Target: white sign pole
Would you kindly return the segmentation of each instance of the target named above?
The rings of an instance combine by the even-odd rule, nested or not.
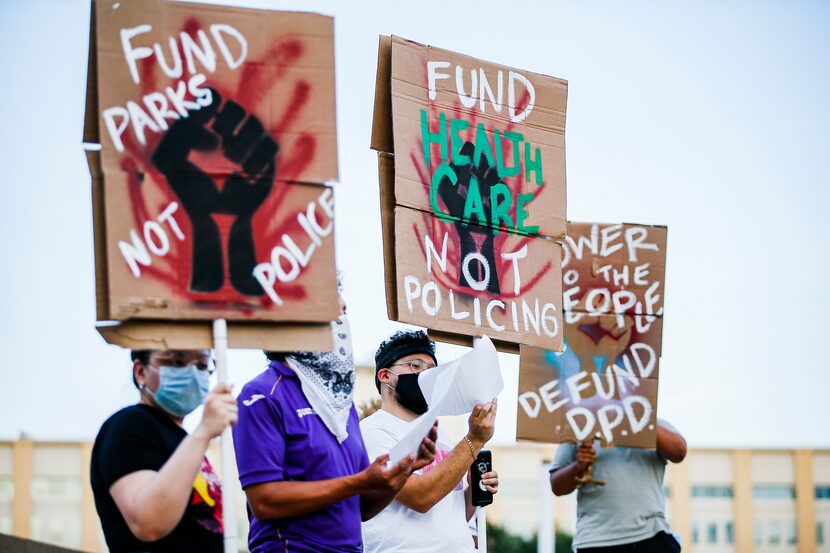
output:
[[[541,470],[539,482],[539,500],[540,500],[538,537],[537,548],[537,553],[555,553],[555,533],[553,504],[548,463],[543,462],[541,465]]]
[[[232,485],[231,468],[235,462],[231,430],[228,426],[222,433],[220,441],[222,474],[221,487],[222,495],[224,538],[224,553],[239,553],[238,543],[235,501],[236,488]],[[214,352],[219,383],[228,383],[227,351],[228,347],[227,324],[225,319],[217,319],[213,323]]]
[[[487,538],[486,517],[485,510],[482,506],[477,509],[477,528],[478,552],[487,553]]]
[[[482,553],[487,553],[487,537],[486,518],[485,507],[480,507],[476,509],[477,516],[477,531],[478,551]],[[475,347],[482,338],[477,337],[473,337],[473,346]]]

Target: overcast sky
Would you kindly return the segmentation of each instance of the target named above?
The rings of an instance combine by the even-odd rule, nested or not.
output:
[[[358,361],[369,362],[379,341],[399,326],[386,320],[375,153],[369,147],[378,34],[393,34],[485,59],[566,79],[569,83],[566,138],[568,214],[570,220],[662,224],[669,227],[663,352],[658,413],[679,428],[693,446],[830,447],[826,405],[830,384],[827,356],[829,297],[827,285],[830,182],[830,5],[825,2],[640,2],[456,2],[421,0],[415,2],[249,1],[239,5],[313,11],[335,16],[338,143],[341,184],[337,189],[337,259],[344,273]],[[90,181],[81,147],[88,40],[88,0],[0,0],[0,70],[5,84],[0,92],[0,147],[3,175],[0,227],[0,289],[5,292],[0,349],[0,439],[15,439],[21,431],[36,439],[91,439],[106,416],[137,398],[130,381],[128,354],[103,342],[94,329],[94,291]],[[514,439],[517,357],[502,355],[507,386],[500,399],[499,442]],[[232,352],[231,374],[238,387],[264,367],[259,352]],[[445,361],[465,350],[444,346],[439,351]]]

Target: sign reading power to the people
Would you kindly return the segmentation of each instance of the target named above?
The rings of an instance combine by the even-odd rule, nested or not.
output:
[[[566,349],[562,353],[533,347],[521,347],[517,426],[517,438],[551,443],[572,442],[599,439],[606,445],[654,448],[656,442],[658,384],[663,325],[667,228],[659,226],[623,224],[569,223],[563,262]]]
[[[334,223],[333,192],[324,183],[337,180],[332,18],[311,14],[240,9],[157,0],[94,1],[85,141],[101,144],[101,151],[89,154],[93,182],[99,319],[211,319],[287,321],[331,321],[337,314],[333,235]]]
[[[381,37],[372,146],[379,151],[388,303],[390,318],[427,327],[439,334],[477,336],[485,333],[500,342],[558,349],[562,344],[561,246],[551,238],[563,239],[566,227],[564,136],[567,82],[554,78],[488,62],[394,37]]]

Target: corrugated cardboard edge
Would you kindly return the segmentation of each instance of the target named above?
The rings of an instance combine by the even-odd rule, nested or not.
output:
[[[394,195],[395,173],[394,145],[392,126],[391,69],[392,36],[380,35],[378,45],[378,56],[372,133],[370,148],[378,151],[379,188],[384,256],[385,289],[388,319],[398,321],[397,288],[397,278],[395,254],[395,212],[396,200]]]
[[[550,444],[551,445],[571,444],[580,445],[576,440],[549,441],[516,435],[516,443]],[[614,447],[622,447],[646,450],[656,450],[656,431],[655,434],[655,445],[635,445],[632,443],[623,443],[621,442],[607,443],[599,439],[600,445],[603,449]]]
[[[379,187],[380,195],[384,267],[387,313],[390,320],[398,320],[396,259],[395,254],[395,209],[394,186],[394,156],[384,152],[378,152]]]
[[[666,239],[668,242],[668,229],[667,225],[661,224],[650,224],[631,222],[617,221],[619,222],[606,222],[592,221],[592,222],[573,220],[567,220],[566,225],[598,225],[599,227],[603,227],[617,225],[642,227],[656,229],[663,229],[666,233]]]
[[[444,331],[439,331],[428,329],[428,334],[431,339],[441,342],[456,345],[471,347],[473,346],[473,342],[476,337],[468,335],[451,333]],[[496,339],[488,334],[497,350],[504,353],[520,354],[520,344]],[[481,335],[487,334],[482,332]]]
[[[500,66],[504,69],[516,71],[536,77],[540,77],[556,81],[567,89],[569,80],[512,65],[505,62],[481,58],[460,51],[452,50],[432,44],[424,43],[397,35],[393,34],[388,37],[391,41],[406,46],[414,46],[414,47],[440,51],[441,54],[459,55],[469,59],[473,62],[482,62],[493,65]]]
[[[97,323],[96,328],[107,343],[130,349],[208,349],[213,348],[212,322],[142,321],[127,321],[118,323]],[[228,322],[228,347],[238,349],[261,349],[269,351],[332,351],[333,345],[330,324],[275,324]]]
[[[380,152],[394,152],[394,147],[392,125],[391,69],[391,60],[392,40],[391,36],[379,36],[377,71],[375,91],[373,123],[370,148]]]
[[[641,223],[620,221],[614,222],[606,222],[594,221],[590,222],[586,221],[568,220],[567,223],[577,225],[597,225],[602,227],[605,226],[622,225],[644,227],[659,229],[664,229],[668,231],[667,225],[659,224],[647,224]]]
[[[339,146],[337,138],[337,81],[336,77],[337,73],[337,63],[335,47],[336,42],[335,31],[335,23],[334,16],[330,16],[311,12],[307,12],[311,16],[324,18],[328,20],[331,30],[331,45],[332,75],[331,79],[332,85],[332,95],[331,116],[333,120],[335,171],[335,175],[318,184],[335,183],[340,183]]]
[[[85,150],[91,181],[95,273],[96,317],[100,321],[110,318],[109,308],[108,277],[106,254],[106,239],[103,174],[100,151]],[[85,109],[85,119],[82,139],[84,143],[96,144],[100,143],[100,131],[98,115],[98,82],[96,16],[97,0],[92,0],[90,7],[90,20]]]
[[[106,320],[110,318],[107,257],[106,244],[106,231],[104,189],[103,175],[101,169],[100,152],[86,151],[90,171],[92,199],[94,255],[95,272],[96,320]]]
[[[86,103],[85,119],[83,133],[83,142],[88,143],[99,143],[100,137],[99,131],[98,108],[98,96],[97,81],[98,83],[97,58],[96,15],[96,0],[92,0],[91,5],[90,24],[89,33],[88,68],[86,88]]]

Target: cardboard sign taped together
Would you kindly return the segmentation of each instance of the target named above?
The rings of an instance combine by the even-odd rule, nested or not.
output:
[[[654,448],[656,440],[658,385],[662,338],[667,228],[658,226],[569,223],[563,263],[566,350],[562,353],[531,347],[521,348],[517,427],[517,438],[550,443],[579,442],[596,437],[605,445]]]
[[[552,239],[564,237],[566,226],[564,135],[567,83],[562,80],[499,65],[394,37],[380,37],[372,148],[378,149],[388,312],[391,319],[429,327],[441,339],[489,334],[499,346],[525,344],[557,349],[562,345],[561,246]]]
[[[336,141],[332,18],[313,14],[244,9],[156,0],[93,1],[85,142],[101,144],[100,151],[87,152],[93,184],[98,320],[175,320],[204,321],[219,318],[250,323],[265,321],[316,322],[321,329],[338,314],[333,235],[333,190],[322,184],[338,179]]]

